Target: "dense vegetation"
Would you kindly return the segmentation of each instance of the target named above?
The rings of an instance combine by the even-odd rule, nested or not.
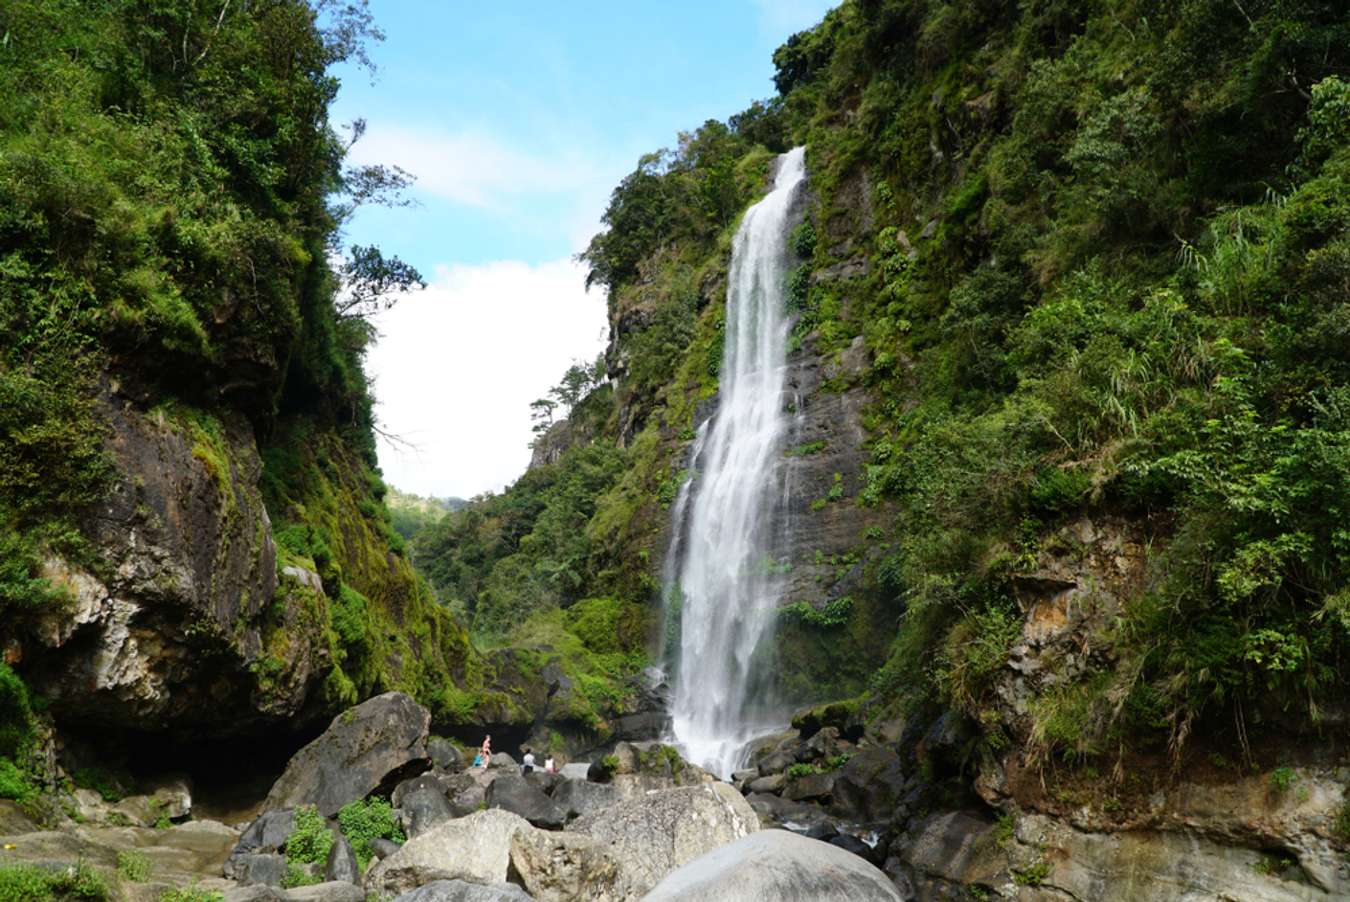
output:
[[[220,479],[228,510],[228,475],[251,449],[225,439],[252,432],[264,463],[263,490],[285,566],[299,562],[322,573],[328,598],[282,599],[265,629],[267,649],[252,669],[263,691],[289,649],[290,604],[302,609],[304,625],[327,637],[333,669],[324,686],[328,706],[398,685],[428,697],[467,652],[465,634],[438,608],[411,569],[385,507],[375,459],[371,396],[361,360],[372,335],[368,314],[420,281],[414,269],[374,248],[343,247],[342,225],[360,204],[397,204],[408,177],[394,168],[348,166],[343,159],[363,124],[334,128],[327,111],[339,87],[331,67],[343,62],[366,64],[365,44],[380,37],[363,4],[285,0],[230,5],[173,0],[13,0],[0,9],[0,366],[0,638],[17,635],[30,617],[65,601],[41,576],[39,561],[54,552],[98,574],[104,565],[84,528],[90,509],[116,477],[106,446],[109,406],[128,402],[193,438],[193,456]],[[32,721],[22,683],[7,667],[0,674],[0,705],[25,715],[6,720],[0,743],[0,795],[22,795],[11,777],[28,744],[11,735]]]
[[[1350,382],[1350,15],[1331,0],[944,3],[933,0],[850,0],[776,52],[778,98],[682,137],[677,151],[650,155],[615,189],[604,225],[583,256],[594,282],[608,286],[613,336],[596,428],[561,458],[419,539],[435,582],[463,605],[478,629],[501,633],[538,612],[594,595],[652,609],[661,534],[698,403],[716,391],[724,268],[737,215],[761,191],[769,154],[805,142],[814,200],[793,246],[807,261],[788,286],[796,319],[792,351],[834,357],[860,335],[868,351],[870,463],[859,495],[824,499],[892,510],[890,527],[859,538],[867,553],[867,589],[854,605],[795,612],[792,629],[823,632],[879,614],[900,621],[888,661],[871,661],[873,708],[964,715],[993,751],[1015,738],[1044,753],[1091,757],[1112,748],[1183,750],[1203,721],[1243,748],[1264,723],[1312,724],[1344,695],[1350,600]],[[1119,606],[1088,621],[1089,662],[1034,699],[1024,723],[1008,719],[992,690],[1024,623],[1017,585],[1049,555],[1085,562],[1094,549],[1073,543],[1068,526],[1086,520],[1140,551],[1141,566]],[[812,651],[841,660],[849,650],[830,640]]]

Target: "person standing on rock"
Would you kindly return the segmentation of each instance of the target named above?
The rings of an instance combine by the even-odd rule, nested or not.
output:
[[[533,772],[535,765],[535,758],[531,750],[526,746],[523,752],[525,752],[522,763],[522,775],[527,775]]]
[[[550,756],[546,758],[544,766],[544,772],[550,774],[556,773],[556,767],[554,758]]]
[[[485,734],[485,735],[480,752],[484,768],[488,765],[491,757],[490,738],[490,734]]]

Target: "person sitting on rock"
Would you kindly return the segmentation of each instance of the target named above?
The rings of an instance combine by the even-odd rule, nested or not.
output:
[[[531,750],[526,746],[524,750],[525,753],[523,758],[521,771],[523,775],[527,775],[533,772],[535,765],[535,758]]]
[[[481,750],[476,753],[471,767],[476,768],[485,766],[485,764]]]
[[[544,772],[550,774],[556,773],[556,766],[554,757],[550,756],[546,758],[544,766]]]

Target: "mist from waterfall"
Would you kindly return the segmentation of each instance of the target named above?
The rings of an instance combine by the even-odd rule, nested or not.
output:
[[[735,236],[728,278],[725,337],[717,413],[698,432],[690,463],[695,475],[683,488],[674,509],[674,531],[666,565],[667,597],[679,607],[679,654],[672,713],[674,736],[690,760],[724,777],[731,773],[747,741],[772,727],[771,714],[754,696],[756,654],[771,631],[782,590],[782,567],[774,555],[783,490],[783,446],[788,420],[784,405],[787,337],[786,287],[790,262],[788,236],[794,197],[805,176],[804,147],[780,156],[772,191],[747,211]]]

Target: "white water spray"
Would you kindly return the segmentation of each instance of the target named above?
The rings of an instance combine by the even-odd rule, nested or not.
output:
[[[782,585],[781,570],[775,557],[776,513],[783,491],[782,449],[787,422],[783,407],[788,319],[785,308],[789,261],[787,234],[794,196],[805,175],[803,147],[781,156],[772,191],[747,211],[734,240],[728,283],[724,353],[718,411],[699,435],[691,465],[697,474],[681,494],[675,509],[675,533],[667,566],[667,592],[680,600],[680,657],[672,712],[674,736],[692,761],[725,777],[732,771],[746,742],[773,725],[752,696],[754,657],[772,627]]]

